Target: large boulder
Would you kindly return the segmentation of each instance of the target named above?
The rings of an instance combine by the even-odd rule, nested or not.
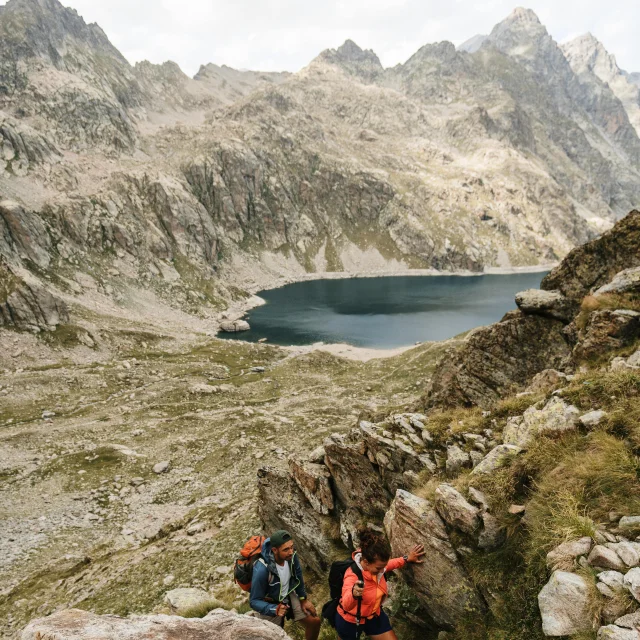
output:
[[[458,350],[447,352],[438,364],[424,400],[426,407],[479,406],[488,409],[504,395],[514,390],[526,386],[537,373],[549,368],[562,369],[571,356],[571,350],[563,332],[564,325],[561,321],[537,315],[526,315],[519,311],[509,312],[501,322],[475,330]]]
[[[235,320],[227,320],[220,323],[220,329],[222,332],[233,333],[248,331],[250,330],[250,326],[248,322],[241,319]]]
[[[263,467],[258,472],[259,503],[258,512],[264,530],[267,535],[279,529],[285,529],[292,534],[304,564],[319,574],[326,572],[337,551],[341,550],[339,543],[329,537],[326,533],[334,529],[331,517],[320,514],[315,510],[290,474],[285,470],[273,467]]]
[[[558,291],[548,291],[537,289],[530,289],[516,294],[515,299],[517,305],[520,310],[527,314],[538,315],[555,319],[568,323],[576,316],[579,308],[576,302],[567,298]]]
[[[194,618],[188,619],[176,616],[158,615],[133,616],[126,618],[109,615],[100,616],[83,610],[69,609],[54,614],[46,618],[34,620],[22,632],[19,640],[147,640],[151,637],[155,640],[202,640],[209,637],[218,640],[284,640],[288,638],[284,631],[274,624],[256,618],[218,609],[211,612],[204,619]]]
[[[576,574],[563,571],[555,571],[548,582],[539,593],[538,602],[542,619],[543,633],[548,636],[568,636],[593,630],[590,613],[590,589],[585,579]]]
[[[543,279],[541,288],[547,290],[557,290],[567,297],[578,300],[608,283],[621,271],[640,266],[640,210],[631,212],[610,230],[597,239],[587,243],[571,251],[556,268]]]
[[[503,442],[525,450],[537,435],[555,435],[576,429],[580,415],[579,409],[572,405],[567,405],[561,398],[554,397],[541,410],[533,406],[526,410],[523,415],[511,418],[508,421],[503,434]]]
[[[491,474],[503,467],[508,465],[513,459],[524,450],[518,446],[507,444],[497,445],[497,446],[489,452],[485,458],[472,470],[471,475],[486,475]]]
[[[464,618],[475,615],[482,615],[486,610],[486,605],[461,564],[449,539],[444,523],[430,502],[403,490],[399,490],[385,519],[385,527],[392,546],[393,554],[397,556],[405,554],[416,544],[423,544],[426,552],[426,561],[422,564],[411,565],[402,571],[403,578],[413,589],[418,599],[429,615],[439,627],[452,628]]]

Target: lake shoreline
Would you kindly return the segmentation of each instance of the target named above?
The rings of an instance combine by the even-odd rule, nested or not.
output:
[[[277,290],[292,284],[322,280],[346,280],[398,277],[432,277],[436,278],[445,276],[468,277],[477,277],[491,275],[510,275],[544,273],[554,268],[557,263],[522,267],[490,267],[481,272],[464,271],[440,271],[433,269],[416,269],[349,272],[318,272],[297,276],[282,278],[271,286],[249,289],[250,297],[231,306],[218,316],[218,324],[226,320],[235,320],[243,318],[253,309],[266,304],[266,300],[258,295],[258,292]],[[365,362],[371,359],[393,357],[415,347],[415,344],[387,348],[361,347],[342,342],[338,343],[329,343],[319,342],[306,345],[276,345],[295,355],[321,350],[346,358]],[[218,326],[216,338],[220,331]],[[234,339],[229,337],[219,339]]]

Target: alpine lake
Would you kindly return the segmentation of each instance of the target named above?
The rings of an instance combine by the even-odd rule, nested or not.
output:
[[[238,333],[220,333],[219,337],[253,342],[262,341],[278,345],[305,345],[317,343],[345,343],[358,347],[381,349],[394,349],[420,342],[445,340],[477,327],[498,321],[506,312],[515,308],[514,296],[519,291],[539,287],[545,272],[464,276],[458,275],[369,277],[304,281],[257,293],[267,303],[251,310],[247,316],[251,330]]]

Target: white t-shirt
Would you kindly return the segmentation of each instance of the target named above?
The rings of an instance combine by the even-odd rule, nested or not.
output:
[[[289,589],[291,573],[289,567],[289,563],[285,561],[284,565],[280,566],[280,565],[276,563],[276,568],[281,581],[280,594],[283,596],[289,593]]]

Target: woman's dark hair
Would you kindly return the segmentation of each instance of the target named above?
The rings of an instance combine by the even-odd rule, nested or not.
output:
[[[363,558],[368,562],[387,561],[391,558],[391,549],[389,544],[384,535],[368,528],[363,528],[358,531],[358,536],[360,540],[360,545]]]

